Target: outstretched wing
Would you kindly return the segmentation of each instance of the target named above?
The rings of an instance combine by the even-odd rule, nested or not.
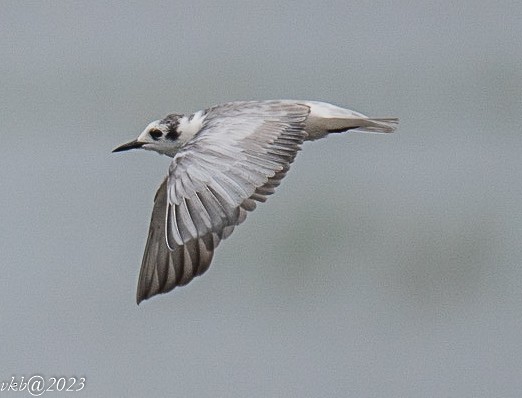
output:
[[[214,250],[221,240],[229,236],[235,226],[245,220],[247,211],[255,210],[256,201],[264,202],[267,196],[273,193],[288,170],[305,138],[304,123],[310,111],[306,105],[275,101],[261,102],[239,102],[225,104],[209,109],[199,133],[185,145],[174,157],[169,170],[169,175],[160,187],[156,196],[149,234],[140,274],[137,298],[138,302],[159,293],[167,292],[178,286],[184,285],[208,269]]]

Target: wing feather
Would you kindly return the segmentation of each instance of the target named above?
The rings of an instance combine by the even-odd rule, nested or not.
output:
[[[167,238],[169,245],[186,243],[190,240],[231,225],[237,225],[237,215],[233,212],[245,200],[251,198],[255,200],[260,195],[266,197],[274,192],[274,186],[270,184],[263,188],[268,181],[282,171],[292,162],[306,135],[304,131],[304,123],[309,113],[309,108],[304,105],[274,101],[258,102],[231,103],[212,108],[208,111],[201,130],[173,159],[169,172],[168,200],[171,205],[169,212],[180,212],[183,217],[168,217],[173,221],[167,230]],[[188,211],[184,201],[209,190],[225,213],[226,217],[216,224],[195,223],[187,218]],[[199,197],[205,208],[205,197]]]
[[[303,126],[310,111],[307,105],[276,101],[230,103],[211,108],[207,111],[202,128],[174,157],[169,170],[169,175],[161,185],[156,195],[149,233],[139,279],[137,297],[138,302],[188,283],[196,276],[203,274],[210,266],[215,248],[233,232],[234,228],[246,219],[247,212],[255,210],[257,202],[264,202],[275,190],[287,172],[306,136]]]

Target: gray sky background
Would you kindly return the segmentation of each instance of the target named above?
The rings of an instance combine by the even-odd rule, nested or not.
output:
[[[86,376],[86,391],[74,396],[321,397],[520,397],[522,393],[522,125],[520,116],[522,108],[522,3],[513,1],[397,2],[206,1],[162,2],[0,2],[0,320],[0,382],[14,376]],[[400,131],[393,136],[344,134],[306,145],[280,189],[220,246],[209,272],[186,287],[135,306],[135,289],[155,191],[167,170],[169,159],[147,153],[110,154],[113,147],[136,137],[149,122],[173,112],[190,112],[228,100],[286,98],[323,100],[376,116],[400,116]]]

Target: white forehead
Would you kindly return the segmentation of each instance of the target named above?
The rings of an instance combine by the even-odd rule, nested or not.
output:
[[[163,129],[160,125],[160,120],[156,120],[148,124],[141,134],[138,137],[138,141],[146,141],[146,138],[150,136],[149,135],[148,132],[152,129],[157,129],[161,131],[163,131]]]

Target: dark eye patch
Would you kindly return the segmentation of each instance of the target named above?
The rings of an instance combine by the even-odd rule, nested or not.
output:
[[[169,125],[169,130],[167,134],[166,133],[166,138],[170,140],[176,140],[179,136],[180,135],[177,130],[177,126],[171,127]]]
[[[155,140],[157,140],[162,136],[162,132],[160,130],[156,129],[153,129],[149,131],[150,136]]]

